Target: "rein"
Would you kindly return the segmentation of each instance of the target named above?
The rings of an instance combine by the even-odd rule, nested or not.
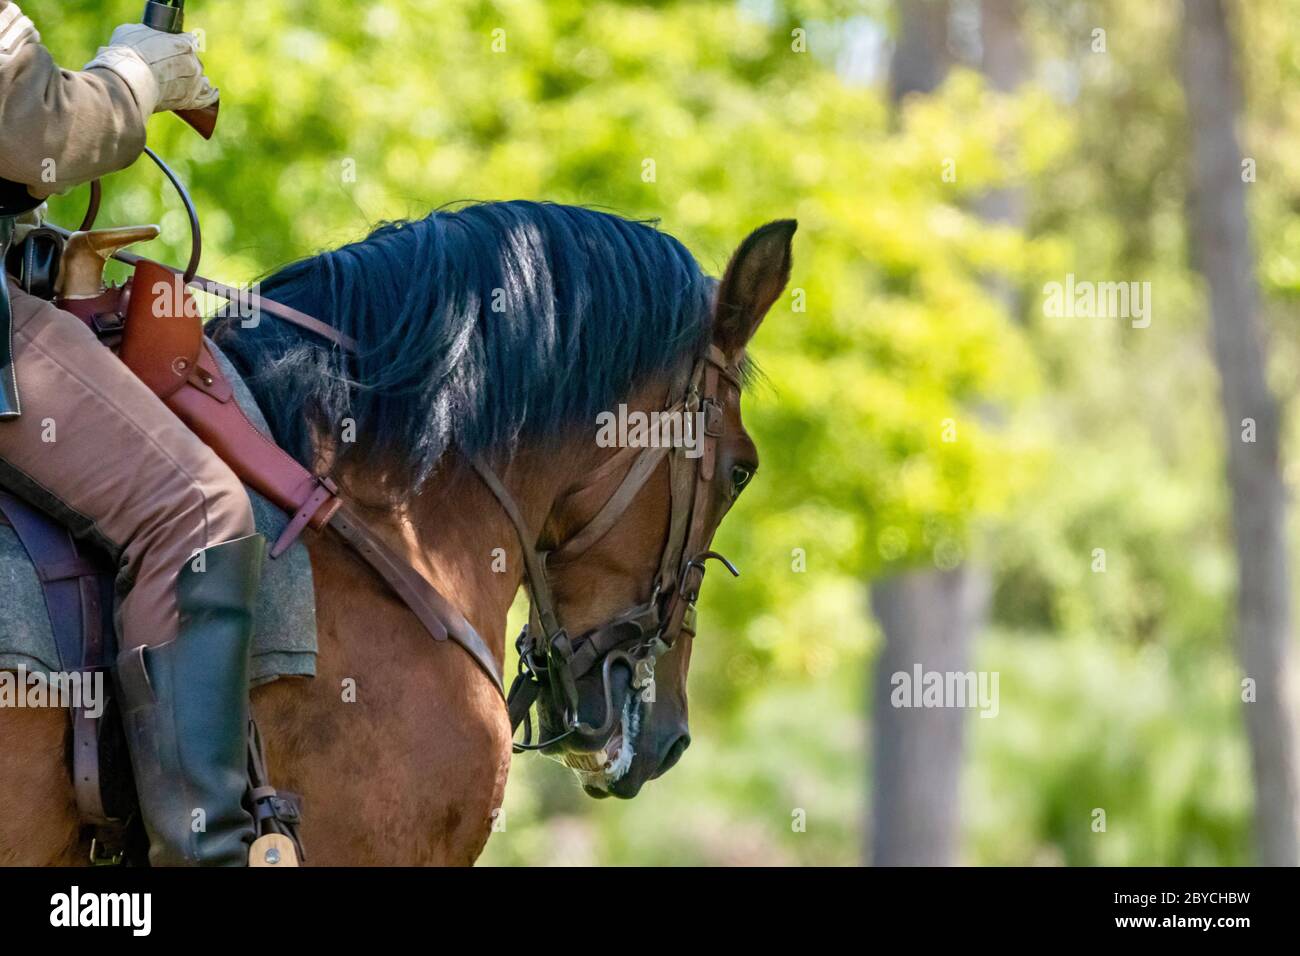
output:
[[[708,558],[718,559],[735,576],[739,572],[724,556],[705,548],[707,505],[716,467],[717,441],[722,434],[723,408],[717,396],[721,377],[740,388],[740,375],[717,346],[709,345],[693,364],[675,377],[662,415],[683,414],[687,429],[694,429],[697,413],[702,413],[703,429],[689,445],[703,448],[697,459],[686,457],[687,447],[624,447],[596,470],[593,483],[632,456],[632,461],[618,487],[587,525],[554,550],[543,549],[523,518],[517,504],[493,469],[480,457],[472,459],[473,466],[500,504],[520,540],[530,601],[530,620],[518,636],[519,668],[506,698],[513,731],[524,725],[524,741],[512,743],[514,752],[544,749],[572,735],[599,737],[609,733],[617,717],[612,705],[611,670],[620,662],[632,672],[632,689],[640,691],[652,685],[656,660],[671,648],[682,631],[695,634],[695,607]],[[666,457],[670,468],[671,518],[650,598],[575,639],[560,622],[548,571],[548,563],[569,561],[588,551],[612,530]],[[577,682],[599,665],[604,695],[604,716],[599,727],[581,722]],[[547,740],[533,743],[530,710],[542,691],[547,689],[562,716],[565,730]]]

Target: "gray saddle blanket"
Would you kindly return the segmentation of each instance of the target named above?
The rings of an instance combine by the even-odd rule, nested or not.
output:
[[[316,621],[311,567],[305,547],[300,540],[277,559],[266,559],[259,591],[252,661],[253,685],[269,682],[283,676],[315,676],[317,646]],[[59,656],[38,577],[15,533],[8,525],[0,525],[0,670],[22,667],[31,672],[48,674],[59,669]],[[274,543],[289,521],[288,515],[249,488],[257,530]],[[269,428],[249,389],[224,355],[212,345],[216,357],[232,384],[237,400],[252,422],[269,437]]]

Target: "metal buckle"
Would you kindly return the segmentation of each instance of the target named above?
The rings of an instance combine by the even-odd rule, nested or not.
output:
[[[692,384],[683,399],[683,408],[685,412],[692,413],[699,410],[700,406],[701,397],[699,388],[697,384]]]
[[[545,655],[539,659],[537,652],[538,648],[530,633],[528,625],[524,625],[515,641],[515,645],[518,656],[518,670],[520,674],[526,672],[540,682],[541,677],[548,671]]]
[[[636,661],[633,674],[632,686],[635,690],[640,690],[654,682],[656,658],[651,652]]]
[[[98,336],[102,337],[120,334],[124,331],[125,319],[124,315],[119,312],[110,312],[96,313],[92,316],[91,323],[93,330]]]
[[[679,627],[679,631],[694,636],[697,632],[697,608],[695,602],[691,601],[687,605],[682,617],[682,621]]]
[[[120,850],[115,853],[103,852],[97,837],[93,837],[89,853],[89,862],[91,866],[117,866],[123,864],[125,857],[124,851]]]

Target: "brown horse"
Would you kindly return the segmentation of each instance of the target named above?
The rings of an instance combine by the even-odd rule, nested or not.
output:
[[[288,347],[284,329],[270,329],[241,360],[279,439],[292,449],[291,418],[307,419],[313,456],[327,459],[351,498],[388,540],[455,603],[503,661],[506,615],[524,578],[523,550],[499,502],[469,463],[472,449],[492,459],[525,524],[539,541],[561,543],[599,512],[623,476],[599,470],[617,452],[592,441],[591,407],[661,410],[670,381],[710,342],[739,368],[748,342],[788,280],[793,222],[770,223],[744,240],[719,283],[704,278],[678,243],[647,226],[572,207],[490,203],[382,229],[361,243],[302,263],[316,299],[273,277],[265,293],[320,315],[366,344],[392,332],[392,309],[439,312],[445,321],[427,335],[458,340],[425,392],[447,414],[426,475],[405,467],[417,454],[376,424],[398,406],[370,409],[357,396],[376,379],[364,361],[348,369],[349,405],[363,438],[353,450],[328,439],[335,412],[319,393],[275,414],[276,382],[266,383],[265,368],[283,369]],[[497,691],[457,644],[433,642],[406,607],[334,535],[308,535],[318,611],[319,655],[315,679],[285,679],[254,689],[253,710],[263,732],[276,785],[305,795],[304,843],[310,865],[471,864],[483,849],[502,801],[511,753],[511,725]],[[0,710],[0,864],[81,864],[88,859],[69,775],[67,717],[56,710]],[[611,728],[602,740],[571,739],[555,747],[593,795],[630,796],[676,761],[688,743],[686,681],[692,635],[685,632],[658,661],[653,704],[633,697],[630,672],[617,671],[612,704],[640,719]],[[607,535],[551,575],[556,607],[571,634],[582,634],[650,595],[670,524],[669,475],[665,464],[653,474]],[[483,300],[436,291],[439,299],[412,303],[410,288],[371,295],[377,312],[356,315],[356,291],[331,257],[419,240],[417,225],[442,230],[432,282],[455,286],[453,274],[482,264],[487,242],[497,262],[479,285],[514,299],[522,322],[514,329]],[[710,500],[701,503],[707,540],[757,465],[757,453],[741,422],[739,389],[727,386],[718,393],[724,415]],[[519,365],[555,368],[558,387],[520,399]],[[506,420],[506,432],[464,429],[463,420],[499,412],[504,404],[534,420]],[[238,333],[213,331],[240,364]],[[539,724],[544,735],[559,719],[542,699]],[[391,382],[373,386],[371,398],[405,394]],[[419,271],[410,258],[398,266],[408,284]],[[467,319],[463,338],[445,320],[452,314]],[[676,317],[645,302],[668,296]],[[311,374],[329,376],[315,348]],[[482,370],[475,382],[458,381],[467,366]],[[492,362],[513,354],[519,361],[510,369]],[[388,353],[379,378],[392,371],[395,352]],[[539,337],[551,343],[540,359],[536,354]],[[586,404],[565,396],[586,389]],[[540,402],[557,402],[551,419]]]

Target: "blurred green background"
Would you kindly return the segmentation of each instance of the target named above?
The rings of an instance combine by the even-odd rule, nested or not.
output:
[[[983,567],[992,587],[970,666],[1002,675],[998,718],[966,720],[956,862],[972,864],[1241,864],[1253,860],[1251,770],[1232,640],[1235,567],[1205,290],[1188,257],[1188,127],[1178,68],[1180,4],[1050,0],[1020,10],[1021,76],[1013,90],[998,89],[979,59],[978,2],[947,4],[949,65],[935,90],[899,98],[890,88],[899,7],[891,2],[581,2],[191,0],[188,26],[205,30],[203,58],[223,97],[218,135],[206,144],[170,116],[152,119],[149,142],[181,172],[201,210],[207,242],[203,273],[231,283],[249,281],[285,261],[362,236],[372,225],[462,199],[550,198],[658,220],[716,274],[748,231],[773,218],[798,218],[793,279],[752,346],[767,376],[744,409],[764,465],[716,541],[744,576],[705,587],[691,676],[692,747],[678,767],[629,803],[588,800],[563,768],[537,756],[514,759],[504,828],[490,840],[483,863],[856,864],[871,856],[871,669],[883,642],[868,599],[871,582],[917,568]],[[1246,95],[1241,136],[1262,172],[1248,190],[1274,391],[1285,410],[1296,405],[1300,247],[1300,19],[1295,2],[1261,0],[1237,8]],[[165,237],[143,251],[175,263],[186,255],[186,221],[158,173],[144,162],[110,180],[100,224],[161,221]],[[1066,275],[1153,283],[1153,323],[1046,317],[1041,289]],[[118,22],[138,20],[141,2],[23,2],[62,65],[79,68]],[[56,221],[77,221],[85,190],[52,202]],[[982,205],[988,195],[1014,195],[1018,213],[998,220]],[[1090,813],[1107,807],[1107,832],[1094,832]],[[1093,51],[1094,28],[1106,29],[1107,51]],[[1095,548],[1106,549],[1106,572],[1094,572]]]

